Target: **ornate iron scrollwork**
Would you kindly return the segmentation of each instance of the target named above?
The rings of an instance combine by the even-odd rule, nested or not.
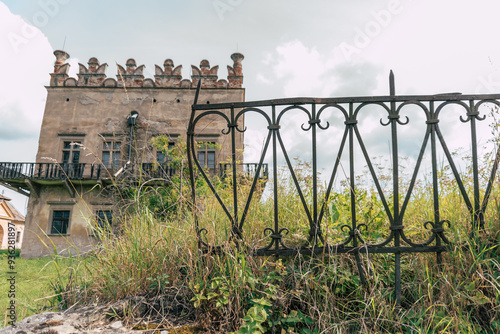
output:
[[[304,245],[296,247],[289,244],[290,230],[284,226],[278,215],[279,199],[274,188],[272,192],[274,203],[272,222],[273,226],[265,226],[262,232],[266,245],[247,250],[252,254],[277,256],[294,254],[347,253],[355,254],[360,269],[359,253],[393,253],[395,257],[396,299],[399,304],[401,294],[400,269],[400,256],[405,253],[432,252],[439,254],[446,251],[451,242],[444,233],[453,225],[441,211],[439,198],[438,169],[436,151],[440,146],[449,165],[460,194],[470,214],[473,227],[484,225],[484,215],[500,159],[495,160],[484,198],[480,198],[477,164],[476,120],[484,120],[485,116],[479,116],[478,107],[485,103],[491,103],[500,107],[500,95],[472,95],[450,94],[411,96],[397,96],[394,92],[394,78],[391,72],[390,80],[391,94],[387,96],[330,98],[299,98],[200,105],[195,101],[188,130],[189,163],[193,198],[196,202],[194,174],[195,167],[209,186],[231,225],[230,239],[248,245],[250,240],[244,240],[243,230],[259,173],[263,167],[266,155],[270,154],[274,179],[278,168],[277,155],[281,154],[289,173],[291,181],[299,198],[305,221],[307,241]],[[234,137],[235,132],[245,132],[248,128],[239,129],[239,121],[248,113],[259,115],[266,123],[260,128],[267,132],[248,198],[241,213],[237,208],[228,208],[220,198],[208,175],[203,171],[195,153],[194,139],[199,121],[208,116],[221,118],[226,125],[221,131],[223,135]],[[387,121],[379,120],[382,126],[391,126],[391,156],[393,177],[390,195],[383,188],[364,142],[358,123],[364,111],[371,106],[380,107],[387,112]],[[466,114],[459,117],[460,121],[471,123],[471,145],[473,149],[473,197],[469,196],[440,127],[441,114],[444,107],[452,103],[464,109]],[[388,224],[382,241],[369,243],[369,225],[359,222],[356,217],[356,186],[353,155],[355,150],[363,156],[371,178],[375,186],[374,191],[379,200]],[[429,146],[431,151],[433,207],[433,218],[423,223],[423,227],[431,233],[423,242],[413,241],[406,233],[407,209],[419,174],[425,151]],[[292,165],[282,134],[284,126],[282,120],[291,110],[299,110],[308,120],[299,126],[311,139],[311,157],[313,186],[307,199]],[[410,126],[410,117],[406,116],[401,120],[400,113],[408,106],[412,106],[422,113],[425,132],[410,183],[404,195],[398,181],[399,164],[398,145],[398,125]],[[326,210],[333,188],[334,181],[342,167],[339,160],[344,156],[350,159],[350,168],[348,172],[351,206],[350,223],[340,225],[339,230],[346,234],[342,240],[333,244],[324,236]],[[343,129],[337,152],[330,164],[332,170],[325,191],[320,193],[317,189],[318,168],[317,162],[322,153],[317,146],[318,132],[334,131],[339,124]],[[217,245],[210,245],[206,239],[207,229],[196,225],[200,248],[206,251],[217,249]],[[332,120],[324,115],[324,110],[331,110],[338,120]],[[236,204],[239,195],[235,190],[232,201]],[[419,117],[412,117],[412,125]],[[495,155],[500,157],[500,148]],[[236,162],[232,161],[234,171]],[[234,155],[234,138],[232,143]]]

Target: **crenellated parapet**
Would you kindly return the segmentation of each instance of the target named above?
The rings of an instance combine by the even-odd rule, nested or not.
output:
[[[182,78],[182,64],[174,68],[174,62],[170,59],[166,59],[163,64],[163,69],[159,66],[155,64],[155,71],[154,80],[149,78],[144,78],[144,65],[137,66],[136,61],[131,58],[126,61],[125,68],[117,63],[117,72],[116,79],[106,77],[106,71],[108,66],[107,63],[101,65],[96,57],[89,58],[88,67],[79,63],[78,80],[68,76],[70,64],[65,62],[70,56],[64,51],[56,50],[54,53],[56,60],[54,66],[54,73],[50,73],[51,77],[50,86],[107,87],[154,87],[183,88],[188,89],[196,87],[199,81],[202,80],[202,88],[241,88],[243,80],[241,61],[244,59],[243,55],[239,53],[234,53],[230,58],[234,61],[233,66],[227,66],[228,70],[228,80],[222,79],[218,79],[218,65],[211,67],[208,60],[202,60],[199,67],[191,66],[192,71],[191,80]]]
[[[78,84],[78,86],[101,86],[106,78],[105,72],[107,68],[107,62],[101,65],[96,57],[91,57],[88,62],[88,70],[83,64],[79,63]]]

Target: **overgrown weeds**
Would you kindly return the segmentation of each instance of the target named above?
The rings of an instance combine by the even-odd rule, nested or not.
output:
[[[449,171],[443,170],[441,187],[441,209],[451,216],[453,223],[448,235],[453,242],[448,252],[442,254],[442,264],[437,265],[436,254],[405,254],[401,257],[402,285],[401,305],[397,307],[394,292],[394,254],[363,254],[362,261],[370,269],[366,284],[362,284],[353,255],[327,255],[283,257],[253,257],[229,241],[230,225],[223,210],[207,186],[199,183],[199,225],[207,231],[204,241],[223,245],[219,253],[202,254],[198,248],[193,217],[186,208],[191,208],[186,178],[171,179],[164,187],[139,187],[128,190],[129,199],[121,216],[112,222],[120,228],[111,233],[111,227],[90,222],[99,241],[93,253],[79,264],[85,268],[85,274],[70,277],[54,287],[65,307],[76,301],[86,303],[115,301],[137,295],[154,297],[162,306],[154,310],[161,316],[166,316],[167,304],[174,300],[189,301],[189,306],[181,306],[175,316],[193,320],[210,332],[261,333],[500,333],[500,309],[499,206],[488,212],[485,230],[471,238],[469,218],[449,177]],[[300,244],[306,239],[308,225],[299,201],[289,180],[278,180],[280,195],[279,217],[290,231],[287,243]],[[358,219],[369,227],[365,236],[370,242],[378,242],[387,234],[388,223],[378,196],[368,187],[357,189],[356,205],[360,208]],[[413,194],[415,203],[408,207],[406,215],[414,220],[405,223],[407,236],[424,241],[429,234],[421,222],[432,219],[432,192],[428,185],[419,184]],[[244,234],[250,248],[260,246],[269,242],[261,233],[272,220],[272,199],[264,197],[253,201],[249,209]],[[350,215],[350,191],[334,193],[327,205],[325,233],[332,243],[343,239],[339,226],[348,222]],[[231,185],[229,179],[213,181],[222,201],[230,209]],[[298,175],[306,188],[311,180],[307,178],[307,166],[301,165]],[[244,200],[250,185],[243,180],[238,189]],[[495,192],[491,198],[492,203],[498,203],[500,197]],[[309,195],[305,193],[306,202],[310,205]],[[169,210],[160,210],[168,205]]]

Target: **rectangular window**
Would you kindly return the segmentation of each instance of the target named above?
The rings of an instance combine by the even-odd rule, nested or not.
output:
[[[216,167],[216,154],[217,144],[214,142],[199,142],[198,144],[197,157],[201,167],[203,168],[207,167],[212,169]]]
[[[156,160],[159,164],[163,164],[165,162],[165,158],[166,158],[164,153],[161,151],[157,151],[156,158]]]
[[[16,239],[16,243],[19,243],[21,240],[21,233],[19,230],[17,233]]]
[[[83,171],[83,165],[80,164],[81,141],[64,141],[63,144],[62,154],[61,175],[59,176],[63,176],[71,178],[80,178]]]
[[[96,219],[96,221],[98,225],[100,228],[104,228],[112,225],[112,210],[97,210]]]
[[[207,167],[210,168],[215,168],[215,152],[213,151],[208,151],[207,154]]]
[[[108,141],[103,143],[102,156],[102,161],[103,165],[107,168],[112,168],[114,169],[119,168],[120,164],[121,154],[121,142]]]
[[[172,158],[169,154],[170,150],[171,150],[175,147],[175,143],[173,142],[169,142],[168,145],[168,150],[166,153],[161,150],[157,150],[156,155],[156,162],[160,164],[168,163],[172,162]]]
[[[206,152],[202,151],[198,151],[198,160],[200,164],[201,168],[205,168],[205,160]]]
[[[75,164],[79,163],[80,153],[81,142],[68,141],[64,141],[63,143],[62,158],[62,164],[71,163]]]
[[[68,230],[70,217],[70,210],[54,210],[52,215],[52,219],[51,234],[68,234]]]

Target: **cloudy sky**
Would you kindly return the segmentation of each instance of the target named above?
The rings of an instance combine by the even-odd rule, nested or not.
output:
[[[134,57],[138,64],[146,64],[145,76],[153,78],[155,64],[162,65],[165,58],[172,58],[176,66],[183,64],[183,77],[189,78],[190,64],[199,65],[200,60],[208,59],[212,66],[220,65],[219,77],[226,77],[226,65],[231,65],[230,54],[236,51],[244,53],[243,69],[247,100],[300,96],[328,97],[345,96],[388,95],[387,77],[390,69],[396,73],[396,89],[398,94],[430,94],[450,92],[475,93],[500,93],[500,45],[498,17],[500,3],[495,0],[466,1],[462,0],[408,0],[368,1],[312,0],[307,2],[294,0],[194,0],[184,1],[162,0],[130,1],[60,0],[0,0],[0,62],[2,66],[0,83],[0,161],[32,162],[35,157],[46,92],[44,85],[48,84],[54,61],[53,50],[64,48],[71,56],[71,73],[75,76],[78,61],[85,64],[91,56],[110,65],[107,71],[108,77],[114,77],[117,63],[123,65],[128,58]],[[15,206],[22,212],[27,201],[0,187],[8,196],[15,197]],[[258,149],[249,145],[247,156],[253,160]],[[301,149],[292,143],[290,148]]]

